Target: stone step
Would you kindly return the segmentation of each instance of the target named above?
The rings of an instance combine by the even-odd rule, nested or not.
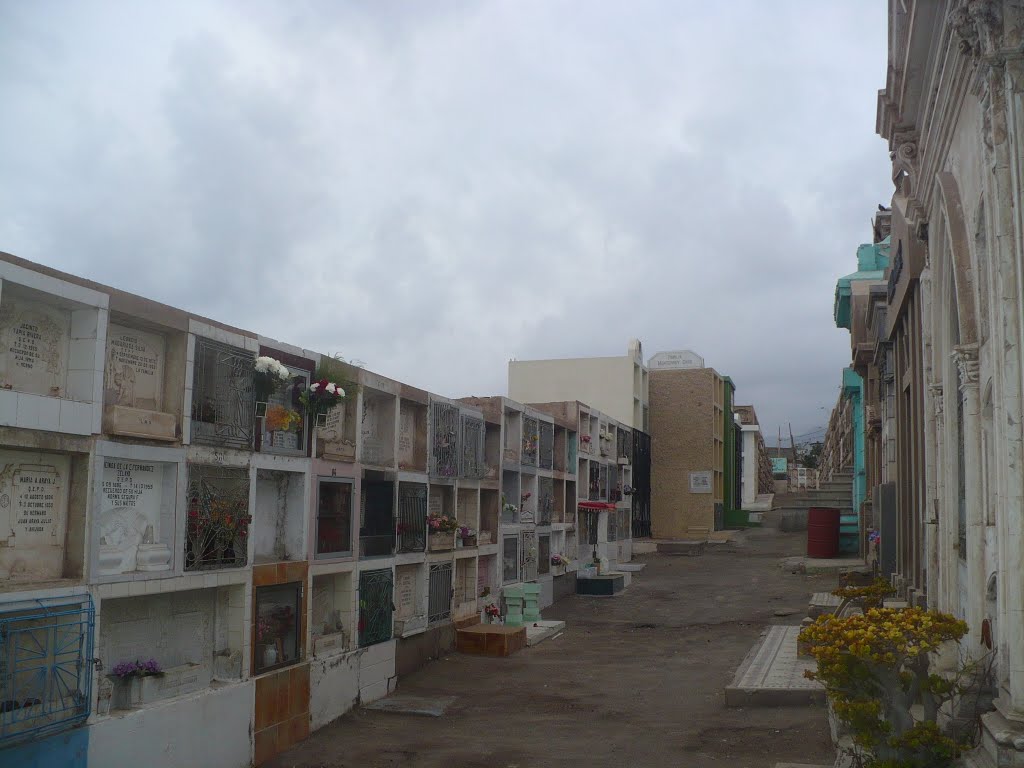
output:
[[[658,554],[676,555],[698,556],[703,554],[707,545],[707,540],[706,539],[694,540],[668,541],[658,543]]]
[[[726,707],[768,707],[814,705],[824,705],[826,692],[821,684],[805,677],[804,672],[816,668],[813,659],[799,657],[797,653],[797,637],[801,627],[775,625],[768,628],[745,658],[732,682],[725,690]]]
[[[830,593],[825,592],[814,594],[809,602],[808,615],[811,618],[816,618],[822,615],[835,613],[843,599]]]

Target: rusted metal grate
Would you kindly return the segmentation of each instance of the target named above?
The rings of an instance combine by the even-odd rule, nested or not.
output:
[[[430,422],[431,444],[431,473],[436,476],[453,478],[459,473],[459,439],[460,417],[459,410],[456,406],[442,402],[435,401],[431,403]]]
[[[389,568],[378,570],[364,571],[359,574],[359,613],[358,626],[360,647],[365,647],[387,641],[392,637],[393,599],[393,573]]]
[[[452,587],[453,577],[453,566],[451,562],[431,564],[429,573],[428,623],[432,624],[451,619],[453,591]]]
[[[553,469],[554,440],[554,425],[548,422],[540,422],[539,427],[539,466],[543,469]]]
[[[538,420],[532,417],[523,416],[522,450],[521,463],[527,466],[537,466],[538,460],[538,451],[540,438]]]
[[[537,524],[541,526],[546,526],[551,525],[554,505],[554,495],[553,482],[552,478],[544,477],[538,478],[538,503]]]
[[[192,442],[247,449],[252,447],[253,442],[255,415],[254,384],[254,354],[196,336],[191,419]]]
[[[424,551],[426,543],[427,489],[426,484],[402,482],[399,486],[398,499],[398,517],[397,528],[399,551],[403,553]]]
[[[246,469],[201,465],[190,465],[188,479],[188,520],[185,544],[185,570],[203,570],[246,566],[248,535],[251,520],[249,513],[249,474]]]
[[[477,479],[485,477],[487,473],[484,456],[485,440],[485,425],[482,419],[462,414],[462,443],[460,475],[464,478]]]

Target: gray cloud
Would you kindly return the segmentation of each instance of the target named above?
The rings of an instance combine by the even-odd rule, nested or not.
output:
[[[0,179],[0,249],[321,351],[359,358],[379,372],[452,396],[503,392],[507,359],[623,353],[630,336],[642,338],[647,352],[690,346],[737,383],[739,400],[755,404],[770,435],[790,421],[798,434],[824,423],[849,356],[848,337],[830,321],[835,279],[854,270],[856,245],[869,237],[868,218],[890,192],[885,145],[873,135],[875,92],[885,79],[885,4],[796,2],[713,4],[690,2],[390,2],[186,3],[163,7],[113,2],[7,4],[0,9]]]

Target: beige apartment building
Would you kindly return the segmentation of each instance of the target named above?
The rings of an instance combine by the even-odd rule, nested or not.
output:
[[[728,382],[712,368],[657,368],[656,357],[651,360],[650,386],[652,459],[651,480],[651,502],[652,534],[654,538],[683,538],[724,527],[725,498],[725,419]]]
[[[536,403],[578,400],[589,404],[622,424],[644,432],[649,432],[648,368],[644,365],[641,341],[634,339],[630,343],[626,354],[620,356],[510,361],[508,369],[509,398],[524,403]]]

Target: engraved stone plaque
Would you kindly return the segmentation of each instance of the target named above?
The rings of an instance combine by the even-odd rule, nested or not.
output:
[[[164,371],[166,355],[166,340],[158,334],[140,331],[110,323],[108,334],[105,379],[105,401],[110,404],[155,411],[162,411]]]
[[[396,619],[408,619],[416,614],[416,575],[413,569],[398,569],[395,588],[396,602]]]
[[[415,423],[415,414],[406,410],[400,412],[399,429],[399,438],[398,448],[400,465],[409,466],[415,464],[414,445],[416,424]]]
[[[43,395],[64,396],[70,336],[70,311],[44,304],[5,298],[0,309],[0,385],[18,391]]]
[[[164,473],[174,471],[173,465],[108,458],[104,462],[99,520],[100,573],[105,575],[142,570],[152,571],[170,569],[171,550],[161,538],[161,513],[164,507],[173,504],[173,499],[163,499]]]
[[[63,574],[63,558],[67,513],[68,482],[70,474],[70,458],[66,456],[0,451],[0,568],[0,578],[60,578]]]

